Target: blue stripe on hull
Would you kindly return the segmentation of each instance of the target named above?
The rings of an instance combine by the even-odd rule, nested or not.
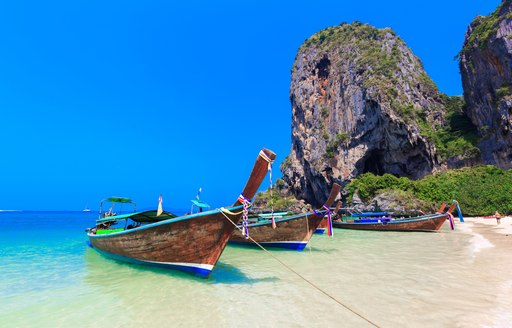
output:
[[[301,251],[304,249],[307,244],[308,243],[300,242],[260,242],[259,244],[264,247],[281,248],[292,250]],[[251,247],[257,246],[254,242],[249,242],[229,241],[228,244],[247,246],[253,246]]]
[[[326,229],[324,228],[317,228],[314,233],[317,234],[322,234],[324,233]]]
[[[88,240],[87,245],[92,248],[100,254],[106,257],[116,260],[136,264],[163,268],[170,269],[178,270],[184,272],[203,278],[207,278],[210,274],[212,270],[190,266],[185,266],[166,263],[152,262],[144,261],[131,258],[106,252],[94,247]]]

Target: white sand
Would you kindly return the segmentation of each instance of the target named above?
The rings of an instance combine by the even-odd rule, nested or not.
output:
[[[464,217],[465,222],[473,222],[474,224],[485,225],[491,228],[492,226],[492,231],[501,234],[512,235],[512,217],[509,216],[501,218],[499,225],[496,219],[485,218],[481,217]],[[455,217],[456,222],[458,217]]]

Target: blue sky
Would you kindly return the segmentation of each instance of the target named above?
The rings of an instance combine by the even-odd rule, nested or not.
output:
[[[411,2],[407,1],[211,1],[172,2],[168,1],[20,1],[4,2],[0,6],[0,209],[53,210],[81,210],[87,203],[94,211],[102,198],[113,195],[131,197],[143,208],[156,208],[159,194],[163,194],[164,208],[188,208],[199,187],[203,188],[202,198],[214,206],[229,205],[236,199],[262,145],[277,152],[274,177],[279,176],[279,165],[289,153],[291,145],[291,108],[289,100],[290,72],[297,50],[305,39],[324,28],[346,22],[360,21],[380,28],[391,27],[422,61],[426,70],[442,92],[452,95],[463,94],[457,62],[453,58],[461,48],[467,26],[477,14],[490,14],[499,4],[500,0]],[[270,185],[267,178],[262,187]]]

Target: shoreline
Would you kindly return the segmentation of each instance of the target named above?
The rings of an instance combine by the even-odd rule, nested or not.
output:
[[[465,222],[472,223],[475,228],[484,228],[490,232],[498,234],[508,235],[506,236],[512,235],[512,216],[506,216],[506,217],[501,218],[499,225],[495,219],[486,218],[480,217],[464,217]],[[464,224],[456,221],[456,228],[457,230],[457,225]]]
[[[465,217],[465,223],[461,223],[456,220],[455,231],[465,234],[470,234],[469,244],[465,246],[472,259],[468,265],[468,270],[472,272],[473,278],[466,280],[467,287],[480,295],[481,302],[472,313],[468,313],[467,317],[461,318],[458,322],[460,326],[499,327],[509,327],[512,320],[510,309],[512,305],[510,298],[512,294],[512,281],[510,274],[512,267],[512,252],[510,252],[512,244],[512,216],[502,217],[498,225],[496,220],[480,217]]]

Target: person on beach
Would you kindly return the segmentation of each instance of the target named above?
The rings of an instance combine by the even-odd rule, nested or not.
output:
[[[498,211],[496,211],[494,215],[496,219],[498,226],[500,223],[500,221],[502,217]]]

